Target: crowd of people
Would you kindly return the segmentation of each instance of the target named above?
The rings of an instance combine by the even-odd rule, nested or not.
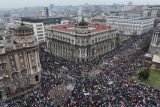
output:
[[[145,66],[145,60],[144,56],[145,52],[147,52],[150,41],[149,37],[145,35],[146,36],[142,35],[144,36],[135,37],[128,40],[118,48],[107,54],[102,57],[102,59],[105,64],[105,66],[100,75],[92,80],[93,79],[84,78],[79,81],[84,81],[82,82],[78,82],[71,96],[72,96],[67,103],[67,104],[72,105],[76,105],[80,107],[82,106],[101,107],[106,107],[110,106],[117,107],[119,106],[124,107],[159,107],[160,105],[160,90],[158,89],[154,89],[148,86],[146,86],[142,84],[138,84],[132,77],[132,76],[135,72],[136,69],[140,68]],[[88,99],[88,94],[86,95],[83,93],[89,93],[89,96],[99,95],[103,97],[99,100],[94,101],[93,99]]]
[[[125,41],[125,42],[112,51],[105,54],[96,59],[92,62],[83,64],[79,64],[71,61],[66,60],[62,58],[53,56],[48,53],[42,48],[40,48],[40,52],[41,64],[43,69],[40,86],[41,86],[29,92],[24,95],[10,100],[6,102],[9,107],[62,107],[60,106],[67,107],[120,107],[118,106],[125,107],[160,107],[160,90],[141,84],[137,83],[132,77],[136,70],[140,68],[145,66],[145,61],[144,54],[147,52],[151,37],[148,35],[143,35],[139,36],[134,36]],[[53,99],[49,98],[50,92],[52,88],[63,84],[66,85],[70,83],[75,84],[73,90],[69,94],[63,103],[58,105]],[[93,76],[87,75],[83,75],[83,72],[89,73],[93,68],[101,71],[97,75]],[[100,69],[96,66],[99,64],[104,64],[103,68]],[[68,75],[74,78],[74,79],[69,78]]]

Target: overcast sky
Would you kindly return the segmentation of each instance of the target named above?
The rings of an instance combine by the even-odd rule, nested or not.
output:
[[[159,4],[160,6],[160,0],[0,0],[0,8],[15,8],[24,7],[39,6],[46,6],[50,4],[61,5],[76,5],[88,3],[89,4],[109,4],[109,5],[114,3],[121,4],[126,4],[130,1],[132,1],[134,5],[135,4],[141,4],[145,5],[148,4],[150,5],[155,4]]]

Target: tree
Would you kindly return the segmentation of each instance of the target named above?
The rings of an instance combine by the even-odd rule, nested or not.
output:
[[[121,36],[120,38],[119,34],[117,34],[116,39],[116,44],[118,47],[121,43]]]
[[[150,70],[148,68],[146,69],[145,69],[138,74],[138,79],[143,80],[147,80],[149,78],[150,74]]]

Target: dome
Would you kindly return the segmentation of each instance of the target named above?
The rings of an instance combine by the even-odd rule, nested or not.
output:
[[[85,20],[84,22],[84,16],[78,25],[79,26],[88,26],[88,24]]]
[[[23,23],[15,30],[16,32],[16,36],[26,36],[33,35],[34,34],[33,29],[27,26],[26,27]]]

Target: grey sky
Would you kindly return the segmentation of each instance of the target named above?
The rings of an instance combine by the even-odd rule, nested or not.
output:
[[[115,3],[122,4],[126,4],[130,1],[132,1],[134,5],[135,4],[141,4],[146,5],[147,3],[150,4],[159,4],[160,6],[160,0],[0,0],[0,8],[16,8],[23,7],[38,6],[46,6],[50,4],[61,5],[76,5],[88,3],[89,4],[111,4]]]

